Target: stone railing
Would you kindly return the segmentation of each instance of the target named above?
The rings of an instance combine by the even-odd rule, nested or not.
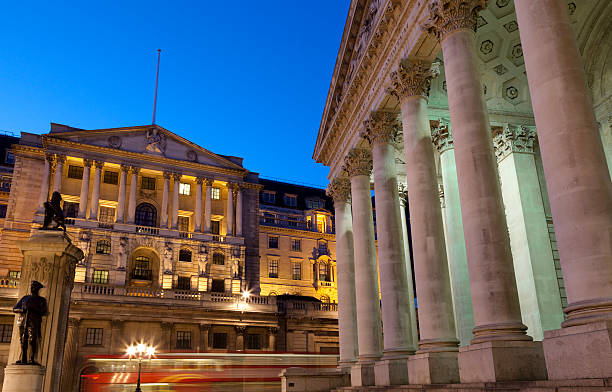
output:
[[[0,280],[0,287],[3,288],[18,288],[19,286],[19,280],[18,278],[8,277],[1,277]]]
[[[307,315],[311,317],[330,318],[337,318],[338,304],[336,303],[327,303],[311,301],[303,301],[291,299],[287,300],[280,299],[282,300],[277,300],[278,312],[290,316],[294,316],[302,317]]]

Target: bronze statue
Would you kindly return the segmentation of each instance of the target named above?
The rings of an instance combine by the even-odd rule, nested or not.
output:
[[[31,295],[26,295],[20,299],[13,309],[13,312],[19,314],[18,323],[20,336],[21,350],[21,359],[16,362],[16,364],[30,364],[39,365],[35,360],[41,335],[41,331],[42,317],[47,315],[48,311],[47,300],[39,295],[39,290],[44,287],[39,281],[31,281]],[[30,349],[29,362],[28,359],[28,345]]]
[[[59,192],[55,191],[52,195],[51,200],[44,203],[45,211],[45,215],[43,225],[40,230],[57,230],[61,229],[66,233],[66,228],[64,219],[64,215],[60,204],[62,200],[61,196]],[[55,227],[50,227],[53,221],[55,223]]]

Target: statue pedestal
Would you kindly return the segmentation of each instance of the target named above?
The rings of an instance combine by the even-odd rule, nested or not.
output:
[[[45,368],[37,365],[7,365],[4,371],[4,383],[2,391],[5,392],[25,392],[40,391],[42,386],[43,380],[45,373]]]

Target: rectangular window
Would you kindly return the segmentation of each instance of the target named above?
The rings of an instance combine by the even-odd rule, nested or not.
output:
[[[100,240],[96,243],[96,253],[99,254],[110,254],[111,252],[111,244],[110,240],[104,239]]]
[[[268,274],[270,278],[278,278],[279,261],[275,259],[272,259],[268,261]]]
[[[275,215],[271,213],[267,212],[265,212],[264,215],[264,223],[270,224],[274,224],[275,222]]]
[[[85,344],[89,346],[100,346],[102,345],[103,337],[103,329],[101,328],[87,328],[86,333],[86,342]]]
[[[273,236],[269,236],[268,239],[268,248],[273,249],[278,249],[279,245],[279,237]]]
[[[12,278],[16,279],[20,279],[21,273],[21,271],[9,271],[9,277]]]
[[[311,199],[306,201],[307,208],[310,209],[321,208],[325,208],[325,203],[323,200],[315,199]]]
[[[115,219],[115,208],[113,207],[106,207],[102,206],[100,207],[99,218],[99,222],[106,223],[113,223]]]
[[[191,288],[191,278],[189,277],[178,276],[177,284],[176,288],[180,290],[190,290]]]
[[[301,250],[301,240],[299,239],[291,239],[291,250],[294,251],[300,252]]]
[[[264,203],[268,203],[272,204],[275,203],[275,192],[268,191],[264,191],[262,194],[262,200]]]
[[[155,190],[156,188],[156,179],[152,177],[145,177],[143,176],[141,180],[141,189],[148,190]]]
[[[10,343],[11,341],[12,332],[13,326],[12,324],[0,324],[0,343]]]
[[[182,195],[190,195],[190,191],[191,185],[186,183],[180,183],[179,188],[179,194]]]
[[[300,280],[302,279],[301,270],[301,262],[297,261],[293,261],[292,264],[292,279],[295,280]]]
[[[94,270],[92,279],[93,283],[100,284],[108,284],[109,271],[105,270]]]
[[[112,171],[104,171],[103,182],[107,184],[111,184],[116,185],[118,184],[118,172]]]
[[[179,216],[178,219],[178,230],[187,232],[189,231],[190,223],[190,218],[187,216]]]
[[[9,192],[10,192],[11,188],[12,178],[11,176],[2,176],[0,180],[0,191]]]
[[[297,195],[284,194],[284,204],[287,206],[292,207],[296,207],[297,205]]]
[[[227,347],[227,333],[213,333],[213,337],[212,348],[215,349],[226,349]]]
[[[220,221],[213,221],[215,220],[211,221],[211,233],[214,235],[219,235],[220,233]]]
[[[0,218],[6,218],[7,210],[8,205],[6,204],[0,204]]]
[[[78,214],[79,207],[79,203],[69,202],[65,201],[63,207],[64,216],[67,218],[76,218]]]
[[[84,169],[82,166],[70,165],[69,164],[67,177],[69,178],[76,179],[82,179],[83,175],[83,171]]]
[[[261,336],[260,334],[247,334],[246,337],[246,349],[251,350],[261,350],[261,345],[262,347],[261,340],[262,342]]]
[[[211,198],[214,200],[220,200],[220,188],[216,188],[214,186],[211,190]]]
[[[13,152],[11,151],[7,151],[6,154],[5,159],[5,163],[10,164],[14,164],[15,162],[15,157]]]
[[[179,349],[191,349],[191,331],[177,331],[176,348]]]

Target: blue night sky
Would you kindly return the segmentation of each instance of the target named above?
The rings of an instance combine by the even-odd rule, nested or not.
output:
[[[162,48],[157,116],[156,123],[214,152],[244,157],[244,167],[261,175],[325,186],[328,169],[311,158],[349,6],[350,0],[267,1],[154,1],[76,2],[20,1],[4,2],[0,19],[0,131],[47,133],[50,121],[86,129],[143,125],[151,122],[157,48]]]

